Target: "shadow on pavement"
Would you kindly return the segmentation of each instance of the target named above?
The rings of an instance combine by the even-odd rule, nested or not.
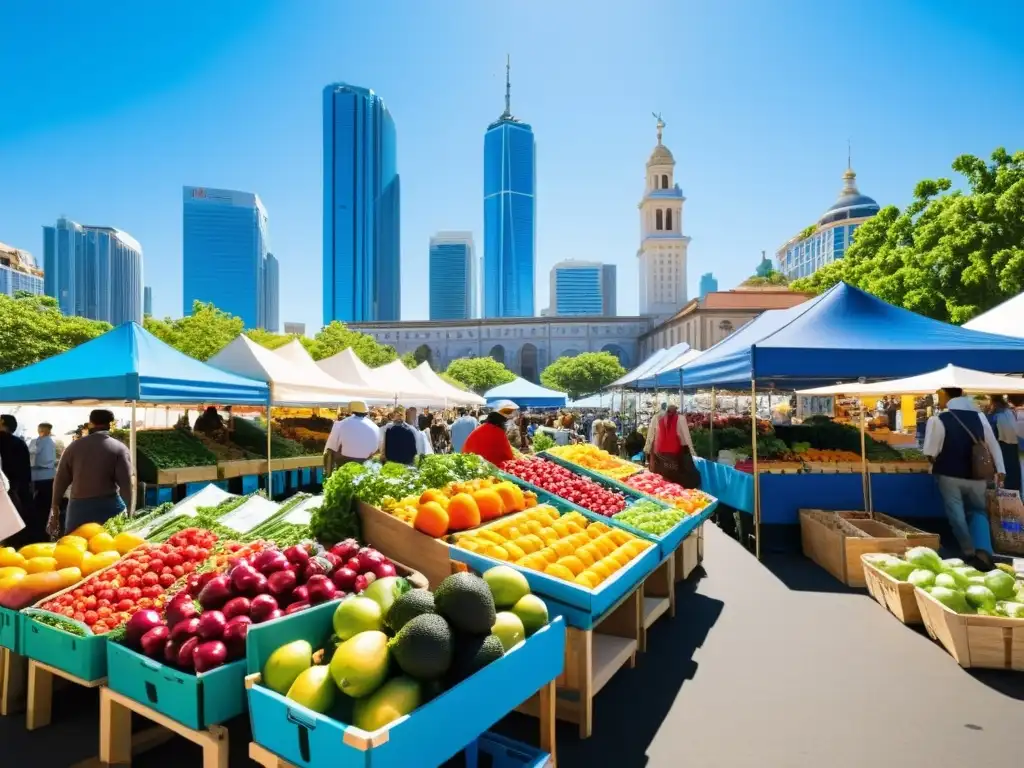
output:
[[[768,553],[763,556],[762,565],[790,590],[843,594],[866,594],[865,589],[849,587],[802,554],[784,554]]]

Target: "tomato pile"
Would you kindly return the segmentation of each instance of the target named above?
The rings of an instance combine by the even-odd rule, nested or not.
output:
[[[84,623],[97,635],[106,633],[124,624],[136,610],[158,607],[166,590],[210,558],[211,550],[218,536],[208,531],[193,528],[179,532],[162,544],[149,544],[138,547],[114,565],[90,578],[78,587],[43,604],[43,609]]]
[[[665,498],[681,498],[685,497],[690,493],[680,485],[669,481],[659,474],[645,471],[624,480],[625,484],[635,489],[653,496]]]
[[[611,516],[625,508],[626,502],[624,495],[610,490],[587,478],[582,477],[559,465],[543,459],[533,458],[520,458],[505,462],[501,468],[504,472],[520,478],[536,486],[593,512],[607,516]]]

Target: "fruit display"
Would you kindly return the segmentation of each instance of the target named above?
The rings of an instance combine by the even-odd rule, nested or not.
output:
[[[13,547],[0,548],[0,606],[19,610],[72,585],[94,573],[117,562],[120,558],[143,543],[143,538],[127,532],[112,536],[100,524],[88,523],[54,543],[29,544],[16,551]]]
[[[594,589],[653,545],[619,528],[613,528],[602,522],[592,522],[577,511],[562,515],[551,505],[541,505],[482,528],[456,535],[453,544],[463,549],[547,574],[587,589]]]
[[[594,481],[576,474],[560,465],[542,458],[524,457],[505,462],[501,468],[504,472],[520,478],[533,485],[574,503],[590,511],[610,517],[626,507],[626,498],[622,493],[611,490]]]
[[[957,558],[942,559],[934,550],[927,547],[915,547],[907,551],[903,557],[886,554],[865,556],[870,563],[896,580],[907,582],[927,592],[946,607],[957,613],[1007,617],[1024,619],[1024,580],[1016,578],[1012,571],[998,567],[984,573]]]
[[[825,463],[846,463],[861,462],[861,454],[845,450],[828,450],[824,449],[804,448],[804,444],[798,444],[793,448],[798,457],[804,462]]]
[[[523,491],[512,482],[493,477],[485,477],[463,482],[450,483],[441,488],[429,488],[419,496],[411,496],[393,503],[385,501],[382,508],[387,512],[412,525],[415,529],[432,537],[439,538],[453,532],[467,530],[503,516],[524,510],[535,505],[537,500],[535,494]]]
[[[275,431],[279,431],[286,438],[301,444],[307,451],[318,453],[323,451],[333,426],[334,420],[321,416],[295,417],[290,416],[274,419],[274,425]]]
[[[648,471],[644,471],[622,481],[626,485],[645,494],[661,499],[669,503],[688,514],[694,514],[702,510],[711,502],[712,498],[707,494],[695,489],[687,489],[666,479],[659,474]]]
[[[614,516],[615,520],[630,526],[645,533],[657,536],[661,536],[689,516],[687,512],[677,507],[668,508],[655,502],[643,500],[635,503],[623,511]]]
[[[522,574],[508,567],[488,571],[483,578],[469,573],[457,573],[443,580],[434,592],[413,588],[403,579],[396,579],[389,589],[343,600],[332,616],[332,636],[314,644],[305,639],[294,640],[275,649],[263,664],[260,684],[311,710],[372,732],[414,712],[417,708],[501,657],[549,622],[544,603],[530,594]]]
[[[615,456],[590,444],[576,444],[578,445],[559,446],[549,449],[549,453],[570,462],[617,480],[623,479],[640,471],[642,467]]]

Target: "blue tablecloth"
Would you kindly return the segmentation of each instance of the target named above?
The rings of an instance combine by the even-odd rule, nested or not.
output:
[[[760,474],[761,520],[763,524],[797,524],[799,508],[811,508],[834,510],[864,510],[862,478],[859,473],[827,474]],[[873,509],[898,518],[943,517],[944,511],[934,478],[928,473],[871,474]],[[727,505],[748,514],[753,514],[753,477],[749,473],[698,458],[696,463],[702,479],[702,489]]]

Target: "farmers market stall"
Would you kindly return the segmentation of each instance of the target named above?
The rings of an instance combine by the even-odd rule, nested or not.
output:
[[[492,388],[483,395],[489,405],[504,400],[510,400],[522,408],[561,408],[566,406],[567,398],[565,393],[549,389],[517,377],[514,381]]]
[[[426,361],[410,371],[415,377],[433,391],[444,395],[448,405],[481,406],[486,404],[485,399],[472,392],[460,389],[441,378],[430,366]]]
[[[446,407],[449,398],[445,391],[439,391],[421,380],[410,371],[401,360],[396,359],[373,370],[379,381],[387,383],[388,391],[393,393],[394,402],[410,406],[427,407]]]
[[[369,366],[362,362],[350,347],[346,348],[333,356],[314,362],[316,366],[346,388],[355,391],[364,391],[368,393],[367,399],[378,404],[388,404],[393,402],[394,393],[383,383]]]

